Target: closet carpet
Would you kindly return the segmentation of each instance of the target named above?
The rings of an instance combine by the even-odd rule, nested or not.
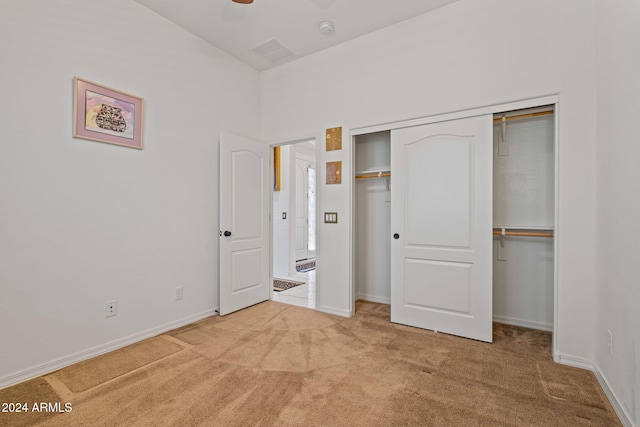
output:
[[[613,426],[621,425],[592,372],[553,363],[550,354],[550,334],[495,324],[493,345],[390,323],[389,306],[361,301],[356,304],[356,314],[349,319],[269,301],[226,316],[216,316],[0,391],[0,402],[27,403],[29,408],[40,402],[58,404],[59,412],[0,413],[0,426],[147,426],[488,426]]]

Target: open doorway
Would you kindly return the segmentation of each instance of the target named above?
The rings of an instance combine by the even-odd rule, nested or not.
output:
[[[278,185],[274,187],[273,198],[272,244],[273,262],[273,300],[289,304],[311,308],[315,308],[316,284],[316,144],[314,139],[280,146],[274,163],[279,166]]]

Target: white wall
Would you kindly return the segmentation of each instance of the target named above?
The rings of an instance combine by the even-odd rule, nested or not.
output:
[[[544,0],[533,2],[502,0],[462,0],[435,11],[327,50],[261,73],[262,137],[266,141],[294,139],[296,135],[320,132],[329,127],[343,126],[343,139],[349,141],[349,129],[559,93],[561,108],[559,114],[559,167],[560,215],[557,227],[560,292],[558,296],[559,314],[557,321],[558,358],[566,362],[586,365],[593,360],[595,291],[594,266],[595,186],[595,0]],[[331,265],[331,270],[318,276],[317,307],[322,310],[348,314],[352,308],[349,298],[350,265],[345,262],[350,256],[351,233],[348,222],[342,220],[350,217],[351,144],[344,144],[341,151],[319,151],[320,211],[338,211],[341,224],[320,224],[319,235],[322,242],[318,256],[323,265]],[[343,185],[324,185],[323,164],[332,160],[343,160]]]
[[[640,2],[632,0],[598,0],[598,71],[597,78],[598,88],[597,211],[597,322],[595,332],[595,359],[602,375],[631,421],[640,426],[640,326],[640,289],[638,263],[640,259],[640,175],[638,164],[640,157],[640,129],[637,124],[640,113],[640,26]],[[610,353],[608,331],[613,334],[613,354]]]
[[[131,339],[212,312],[218,305],[218,137],[221,130],[259,138],[259,82],[258,73],[131,0],[103,2],[76,0],[1,0],[0,5],[0,136],[0,343],[0,387]],[[145,98],[144,151],[72,138],[74,75]],[[104,315],[104,302],[118,300],[118,316],[106,319]],[[175,286],[184,286],[184,300],[175,301]]]

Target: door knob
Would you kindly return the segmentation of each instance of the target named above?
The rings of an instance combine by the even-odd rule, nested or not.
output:
[[[393,235],[394,239],[399,239],[399,237],[400,237],[398,233],[396,233]]]
[[[224,231],[224,236],[228,237],[231,236],[232,233],[231,232],[227,230],[228,231]]]

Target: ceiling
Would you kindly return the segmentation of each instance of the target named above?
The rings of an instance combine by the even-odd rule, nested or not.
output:
[[[394,24],[454,2],[458,0],[255,0],[253,4],[240,4],[227,0],[135,0],[139,3],[219,48],[259,71],[264,70]],[[334,22],[334,32],[327,35],[320,32],[319,24],[324,21]],[[267,41],[258,54],[251,50]]]

